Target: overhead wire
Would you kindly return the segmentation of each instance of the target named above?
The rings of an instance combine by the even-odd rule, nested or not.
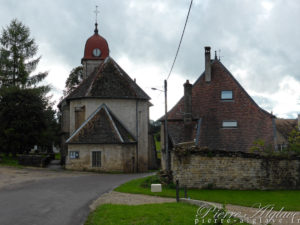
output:
[[[185,31],[188,20],[190,13],[193,1],[194,0],[191,0],[188,12],[186,18],[182,34],[181,35],[180,41],[176,52],[175,57],[170,70],[166,80],[168,80],[171,74],[173,69],[178,55],[181,45]]]

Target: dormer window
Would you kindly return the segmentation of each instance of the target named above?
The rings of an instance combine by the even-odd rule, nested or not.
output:
[[[221,94],[221,100],[233,100],[233,92],[231,91],[225,90],[227,91],[222,91]]]
[[[233,120],[231,121],[223,121],[222,123],[222,127],[225,128],[237,128],[237,121]]]

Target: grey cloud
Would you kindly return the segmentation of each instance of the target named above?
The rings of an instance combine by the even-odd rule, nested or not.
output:
[[[95,4],[100,4],[100,17],[99,22],[100,34],[108,40],[112,56],[117,58],[125,54],[135,63],[146,63],[155,65],[162,68],[167,73],[170,68],[180,37],[189,4],[189,0],[184,1],[180,0],[131,0],[127,1],[115,0],[105,1],[59,0],[47,1],[30,0],[26,1],[8,0],[0,0],[1,7],[0,20],[0,26],[6,26],[11,19],[17,17],[30,27],[33,35],[36,39],[47,43],[57,56],[61,56],[65,63],[74,67],[80,64],[85,42],[89,36],[93,34],[94,24],[94,16],[93,12]],[[300,2],[296,0],[285,1],[283,0],[269,1],[274,5],[267,18],[261,0],[230,0],[222,1],[194,0],[194,3],[182,45],[174,71],[189,79],[195,79],[202,73],[204,66],[204,46],[209,45],[215,50],[221,49],[221,60],[227,68],[232,66],[248,71],[248,77],[241,81],[248,88],[257,92],[275,92],[283,76],[288,75],[300,81],[299,67],[300,53],[300,31],[299,27],[300,15]]]

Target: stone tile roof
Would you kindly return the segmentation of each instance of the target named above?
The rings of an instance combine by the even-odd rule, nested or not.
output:
[[[128,99],[138,99],[149,100],[150,98],[129,76],[111,57],[107,57],[94,71],[91,75],[86,78],[76,89],[65,98],[65,100],[77,99],[84,98],[105,98]]]
[[[71,136],[66,142],[68,144],[120,144],[137,143],[134,137],[125,127],[113,114],[105,104],[102,104]]]
[[[281,133],[282,136],[287,139],[288,138],[290,133],[293,129],[297,129],[297,119],[277,119],[275,120],[276,126],[277,131]]]

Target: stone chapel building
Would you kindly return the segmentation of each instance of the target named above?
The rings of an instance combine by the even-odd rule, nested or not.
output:
[[[84,79],[78,87],[60,102],[58,106],[61,112],[62,118],[62,157],[65,161],[65,165],[66,169],[85,170],[108,171],[131,172],[140,172],[147,171],[153,158],[153,154],[148,145],[148,133],[150,98],[109,55],[109,47],[107,42],[103,37],[98,34],[97,24],[96,22],[94,33],[86,42],[84,51],[84,55],[81,61],[83,67]]]

